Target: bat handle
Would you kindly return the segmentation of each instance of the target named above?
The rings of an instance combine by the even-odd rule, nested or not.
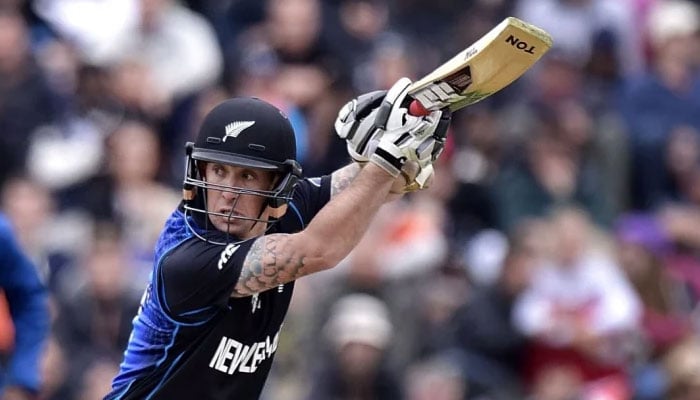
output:
[[[410,115],[417,116],[425,116],[427,115],[431,112],[425,108],[419,101],[414,99],[410,104],[408,108],[409,112]]]

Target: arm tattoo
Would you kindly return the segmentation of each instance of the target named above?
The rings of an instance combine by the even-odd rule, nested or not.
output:
[[[244,261],[239,279],[232,293],[232,297],[242,297],[251,295],[294,280],[309,273],[305,270],[305,257],[297,253],[289,239],[288,235],[276,235],[264,236],[256,240],[250,249]]]
[[[333,172],[331,178],[331,197],[333,197],[341,192],[348,187],[357,175],[361,168],[359,164],[354,162],[350,164]]]

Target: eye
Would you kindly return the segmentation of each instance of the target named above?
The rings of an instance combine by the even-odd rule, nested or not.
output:
[[[243,171],[241,174],[242,178],[246,181],[252,181],[256,179],[257,177],[255,174],[249,171]]]
[[[213,164],[212,166],[212,170],[216,176],[221,177],[223,177],[225,174],[225,169],[222,165],[218,164]]]

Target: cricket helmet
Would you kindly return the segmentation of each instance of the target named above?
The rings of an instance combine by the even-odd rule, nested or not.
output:
[[[206,115],[194,143],[190,142],[186,145],[187,162],[183,188],[184,207],[186,211],[206,215],[218,213],[207,211],[205,201],[207,189],[264,197],[272,218],[279,218],[285,213],[287,204],[302,173],[301,166],[296,160],[296,141],[294,132],[290,122],[283,112],[274,106],[260,99],[259,98],[233,98],[220,103]],[[207,162],[211,162],[270,171],[277,174],[274,187],[269,190],[254,190],[238,187],[208,183],[203,176],[204,166]],[[268,222],[262,219],[224,215],[227,217]]]

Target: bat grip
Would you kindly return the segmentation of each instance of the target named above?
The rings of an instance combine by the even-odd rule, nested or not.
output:
[[[425,108],[419,101],[414,99],[415,100],[412,100],[408,108],[409,114],[415,116],[425,116],[427,115],[431,112]]]

